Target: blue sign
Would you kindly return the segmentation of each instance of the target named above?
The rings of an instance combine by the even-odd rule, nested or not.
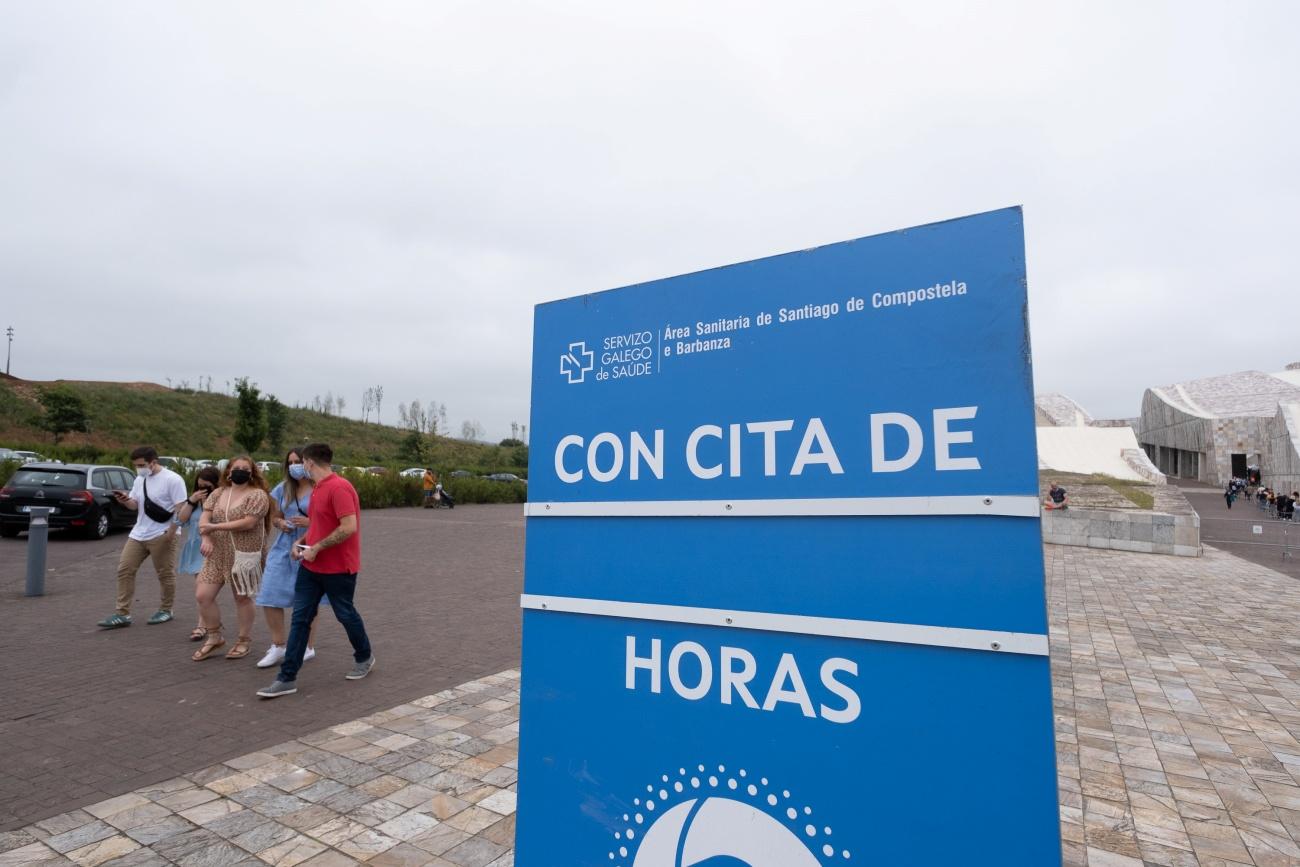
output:
[[[517,863],[524,867],[808,867],[836,865],[1057,865],[1061,864],[1021,211],[1014,208],[541,305],[536,308],[525,590]]]

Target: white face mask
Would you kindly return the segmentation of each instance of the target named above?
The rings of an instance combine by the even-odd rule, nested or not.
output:
[[[152,475],[152,470],[148,465],[136,468],[137,475],[142,478],[146,478]]]

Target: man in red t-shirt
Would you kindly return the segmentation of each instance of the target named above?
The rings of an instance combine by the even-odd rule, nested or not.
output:
[[[364,624],[353,603],[360,563],[359,498],[350,482],[332,472],[332,450],[327,444],[311,444],[302,449],[302,460],[315,485],[308,512],[309,526],[305,538],[291,550],[291,557],[301,563],[296,581],[292,622],[283,663],[274,684],[256,693],[259,697],[270,698],[297,693],[296,678],[303,661],[311,625],[323,596],[328,594],[331,607],[353,646],[355,665],[345,678],[358,681],[368,675],[374,665],[374,658]]]

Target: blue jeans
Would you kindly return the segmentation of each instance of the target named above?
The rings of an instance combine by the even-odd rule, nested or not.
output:
[[[354,650],[354,660],[360,664],[371,657],[371,646],[361,617],[353,603],[357,577],[356,573],[315,573],[300,564],[296,579],[292,621],[284,660],[280,668],[279,681],[294,682],[303,661],[311,626],[323,596],[328,594],[332,609],[337,619],[344,628]]]

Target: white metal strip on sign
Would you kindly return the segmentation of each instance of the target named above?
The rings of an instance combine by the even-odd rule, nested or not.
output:
[[[974,629],[733,610],[528,594],[522,594],[520,607],[528,609],[678,623],[682,623],[908,644],[1044,656],[1048,656],[1048,636],[1043,634]]]
[[[897,516],[901,515],[946,516],[993,515],[998,516],[1039,517],[1040,504],[1036,496],[1010,495],[968,495],[964,496],[703,500],[547,502],[529,502],[524,506],[527,517],[661,517],[854,516]]]

